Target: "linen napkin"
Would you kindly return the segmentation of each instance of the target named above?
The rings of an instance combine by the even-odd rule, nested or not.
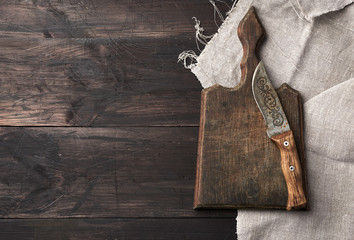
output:
[[[204,88],[217,84],[227,87],[235,87],[239,82],[241,72],[239,66],[242,56],[242,47],[237,35],[238,24],[252,4],[255,8],[258,16],[266,30],[267,36],[261,47],[260,56],[266,66],[268,75],[274,86],[278,87],[285,82],[301,93],[304,102],[306,166],[309,192],[309,211],[290,212],[271,210],[239,210],[237,220],[237,233],[240,240],[249,239],[353,239],[354,233],[354,165],[354,21],[354,5],[352,0],[333,1],[329,0],[272,0],[268,1],[254,0],[240,0],[232,9],[217,33],[213,36],[199,56],[192,52],[188,52],[183,56],[194,59],[190,65],[186,65],[197,77]],[[203,23],[198,23],[197,32]],[[202,31],[200,35],[203,39]]]

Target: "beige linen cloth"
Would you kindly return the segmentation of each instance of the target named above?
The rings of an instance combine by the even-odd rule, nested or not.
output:
[[[354,239],[354,72],[354,5],[352,0],[312,0],[278,0],[260,1],[240,0],[232,10],[225,21],[197,59],[197,63],[189,66],[204,88],[217,84],[227,87],[235,87],[240,79],[240,70],[239,66],[242,56],[242,48],[237,35],[237,26],[251,5],[255,6],[258,15],[268,35],[261,47],[260,57],[264,62],[270,79],[275,87],[279,87],[284,81],[301,93],[304,104],[305,130],[305,144],[309,193],[309,211],[291,212],[272,210],[239,210],[237,220],[237,235],[240,240],[251,239],[291,240],[298,239]]]

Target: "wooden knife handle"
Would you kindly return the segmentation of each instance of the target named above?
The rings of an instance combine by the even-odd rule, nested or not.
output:
[[[280,151],[281,155],[281,166],[284,177],[286,181],[288,192],[288,197],[286,209],[288,210],[304,208],[307,202],[304,192],[303,188],[301,167],[294,138],[292,131],[291,130],[275,136],[271,138],[276,144]]]

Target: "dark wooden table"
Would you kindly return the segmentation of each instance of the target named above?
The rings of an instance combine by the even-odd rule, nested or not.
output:
[[[0,0],[0,92],[0,185],[0,239],[222,239],[235,239],[235,211],[206,210],[202,211],[192,211],[195,178],[201,87],[194,75],[176,63],[178,54],[184,50],[196,49],[193,15],[200,19],[208,34],[214,33],[216,28],[213,18],[213,8],[208,1],[174,0],[149,1],[127,0],[118,1],[110,0],[56,0],[8,1]],[[218,3],[223,12],[227,11],[226,5]]]

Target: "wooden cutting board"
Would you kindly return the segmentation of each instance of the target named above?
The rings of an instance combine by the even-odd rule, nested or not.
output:
[[[280,153],[277,147],[267,136],[265,123],[253,97],[251,85],[253,73],[259,62],[257,51],[265,32],[252,6],[238,26],[238,35],[243,47],[243,58],[241,64],[242,74],[240,84],[233,88],[225,88],[217,85],[203,90],[201,96],[201,109],[196,182],[194,208],[254,208],[278,208],[285,209],[288,196],[287,187],[282,173],[280,161]],[[303,123],[302,106],[300,94],[284,83],[277,91],[290,125],[293,131],[302,167],[304,188],[306,193],[305,165],[303,131]]]

